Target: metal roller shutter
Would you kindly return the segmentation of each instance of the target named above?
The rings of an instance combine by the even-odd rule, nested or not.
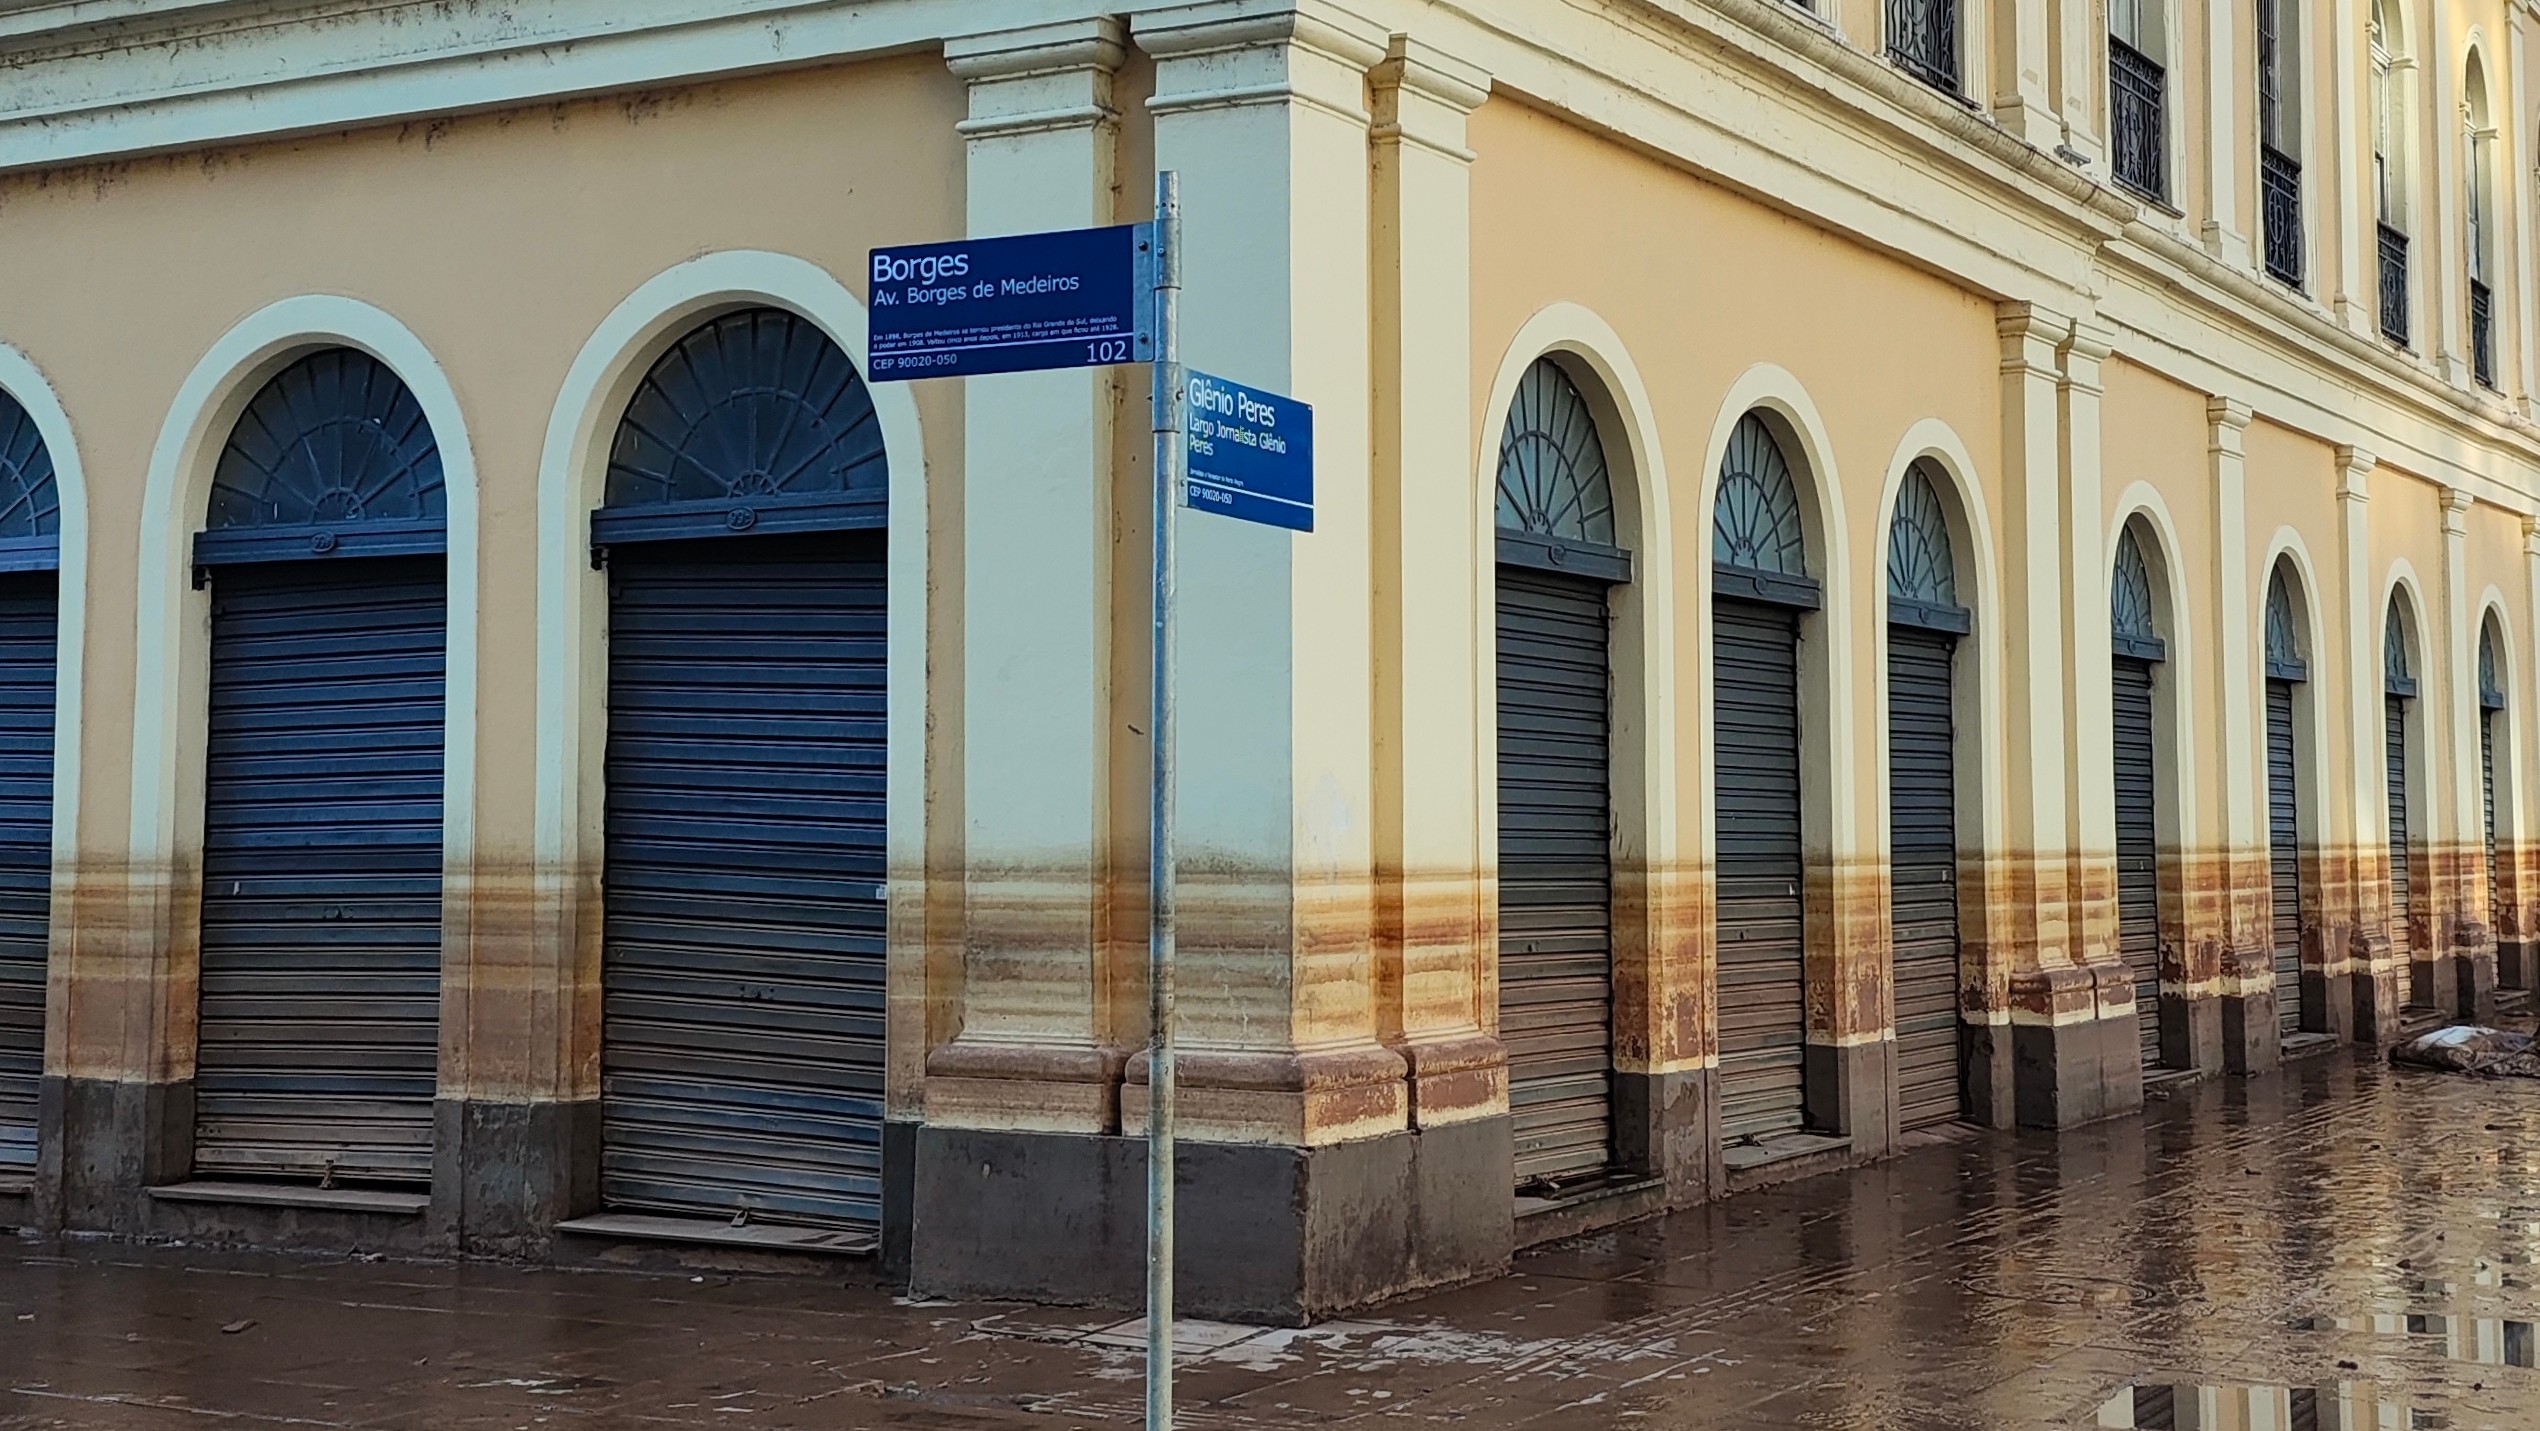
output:
[[[36,1156],[37,1097],[41,1075],[49,929],[57,601],[55,577],[47,572],[0,576],[0,1168],[32,1166]]]
[[[2152,662],[2118,656],[2113,669],[2116,840],[2120,953],[2133,976],[2143,1065],[2149,1069],[2161,1063],[2159,989],[2160,942],[2156,754]]]
[[[2276,995],[2280,1034],[2288,1037],[2302,1031],[2301,981],[2301,873],[2299,851],[2299,812],[2292,682],[2271,679],[2267,683],[2267,743],[2272,930]]]
[[[1962,1114],[1960,1063],[1960,963],[1952,677],[1953,635],[1898,624],[1889,628],[1892,940],[1900,1118],[1907,1130],[1953,1121]]]
[[[2433,1004],[2431,964],[2415,956],[2412,929],[2413,906],[2406,748],[2407,708],[2404,696],[2385,695],[2385,767],[2389,832],[2392,938],[2396,954],[2404,960],[2409,973],[2409,1003],[2421,1007]]]
[[[2500,890],[2501,886],[2497,866],[2498,843],[2497,836],[2494,739],[2495,710],[2483,709],[2480,713],[2483,836],[2486,859],[2489,926],[2492,934],[2502,930]]]
[[[381,558],[224,567],[214,576],[201,923],[201,994],[194,1164],[198,1173],[418,1184],[430,1181],[440,993],[445,625],[445,576],[440,558]]]
[[[1797,1129],[1805,1125],[1805,976],[1797,644],[1799,612],[1788,608],[1722,598],[1715,605],[1715,728],[1718,846],[1716,867],[1722,1135],[1730,1141]]]
[[[885,578],[883,533],[872,531],[631,545],[612,548],[603,983],[603,1200],[616,1209],[854,1229],[879,1225],[885,1006]]]
[[[1518,1183],[1538,1186],[1603,1171],[1612,1164],[1612,980],[1607,591],[1602,583],[1503,565],[1497,575],[1500,1030],[1507,1051]]]

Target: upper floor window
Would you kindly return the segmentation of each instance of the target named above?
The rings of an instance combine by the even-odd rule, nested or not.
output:
[[[2270,276],[2298,288],[2303,284],[2305,269],[2300,154],[2301,31],[2299,5],[2293,0],[2257,0],[2260,167],[2264,259]]]
[[[2464,80],[2465,168],[2463,197],[2466,226],[2470,342],[2472,376],[2481,386],[2496,387],[2494,303],[2492,291],[2495,241],[2493,156],[2495,135],[2482,56],[2474,49],[2468,58]]]
[[[2123,186],[2163,204],[2168,202],[2165,51],[2160,0],[2108,0],[2111,158],[2113,176]]]
[[[1954,94],[1961,90],[1958,0],[1886,0],[1885,10],[1888,54],[1895,62],[1924,81]]]
[[[2410,264],[2402,124],[2405,111],[2400,93],[2403,71],[2403,39],[2393,0],[2374,0],[2369,19],[2371,141],[2377,224],[2379,326],[2384,337],[2405,347],[2410,341],[2409,275]]]

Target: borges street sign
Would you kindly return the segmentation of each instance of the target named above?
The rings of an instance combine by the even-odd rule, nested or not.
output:
[[[1312,409],[1307,404],[1191,370],[1187,380],[1188,461],[1185,506],[1305,533],[1313,529]]]
[[[870,264],[870,379],[888,381],[1144,362],[1154,358],[1151,312],[1152,226],[1129,225],[872,250]]]

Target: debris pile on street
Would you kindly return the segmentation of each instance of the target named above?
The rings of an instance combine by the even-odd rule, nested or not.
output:
[[[2531,1035],[2478,1025],[2455,1025],[2431,1032],[2393,1048],[2390,1061],[2401,1066],[2500,1077],[2540,1078],[2540,1042]]]

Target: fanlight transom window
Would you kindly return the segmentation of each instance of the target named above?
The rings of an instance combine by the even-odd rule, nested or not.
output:
[[[1719,489],[1714,508],[1714,561],[1722,566],[1789,577],[1807,578],[1807,555],[1800,504],[1793,475],[1778,441],[1764,419],[1750,412],[1737,423],[1722,461]]]
[[[1605,452],[1593,413],[1575,383],[1556,361],[1546,358],[1535,361],[1521,377],[1502,437],[1497,468],[1496,524],[1499,528],[1550,540],[1613,548],[1619,545],[1613,492]]]
[[[2481,705],[2495,710],[2504,706],[2505,698],[2498,662],[2494,628],[2490,626],[2482,629],[2480,636],[2477,674]]]
[[[2307,672],[2300,635],[2284,570],[2280,566],[2271,576],[2264,609],[2264,651],[2269,675],[2282,679],[2302,680]]]
[[[869,392],[848,355],[817,326],[789,311],[758,307],[723,315],[691,331],[652,367],[631,399],[612,446],[604,501],[611,507],[693,502],[719,504],[886,492],[888,473],[882,433]]]
[[[2150,571],[2134,529],[2130,526],[2121,534],[2111,587],[2112,634],[2122,642],[2158,642],[2160,638]]]
[[[53,459],[32,417],[12,396],[0,391],[0,540],[59,536],[59,504]]]
[[[1888,591],[1891,598],[1949,608],[1959,607],[1953,547],[1946,510],[1926,464],[1918,461],[1908,472],[1898,496],[1888,544]]]
[[[2384,641],[2384,668],[2386,688],[2393,693],[2412,696],[2415,692],[2412,655],[2409,649],[2406,625],[2401,614],[2398,601],[2394,598],[2386,615]]]
[[[376,358],[348,347],[317,351],[285,368],[257,393],[239,419],[215,468],[206,524],[211,529],[328,526],[367,523],[433,523],[445,518],[442,462],[432,430],[408,386]]]

